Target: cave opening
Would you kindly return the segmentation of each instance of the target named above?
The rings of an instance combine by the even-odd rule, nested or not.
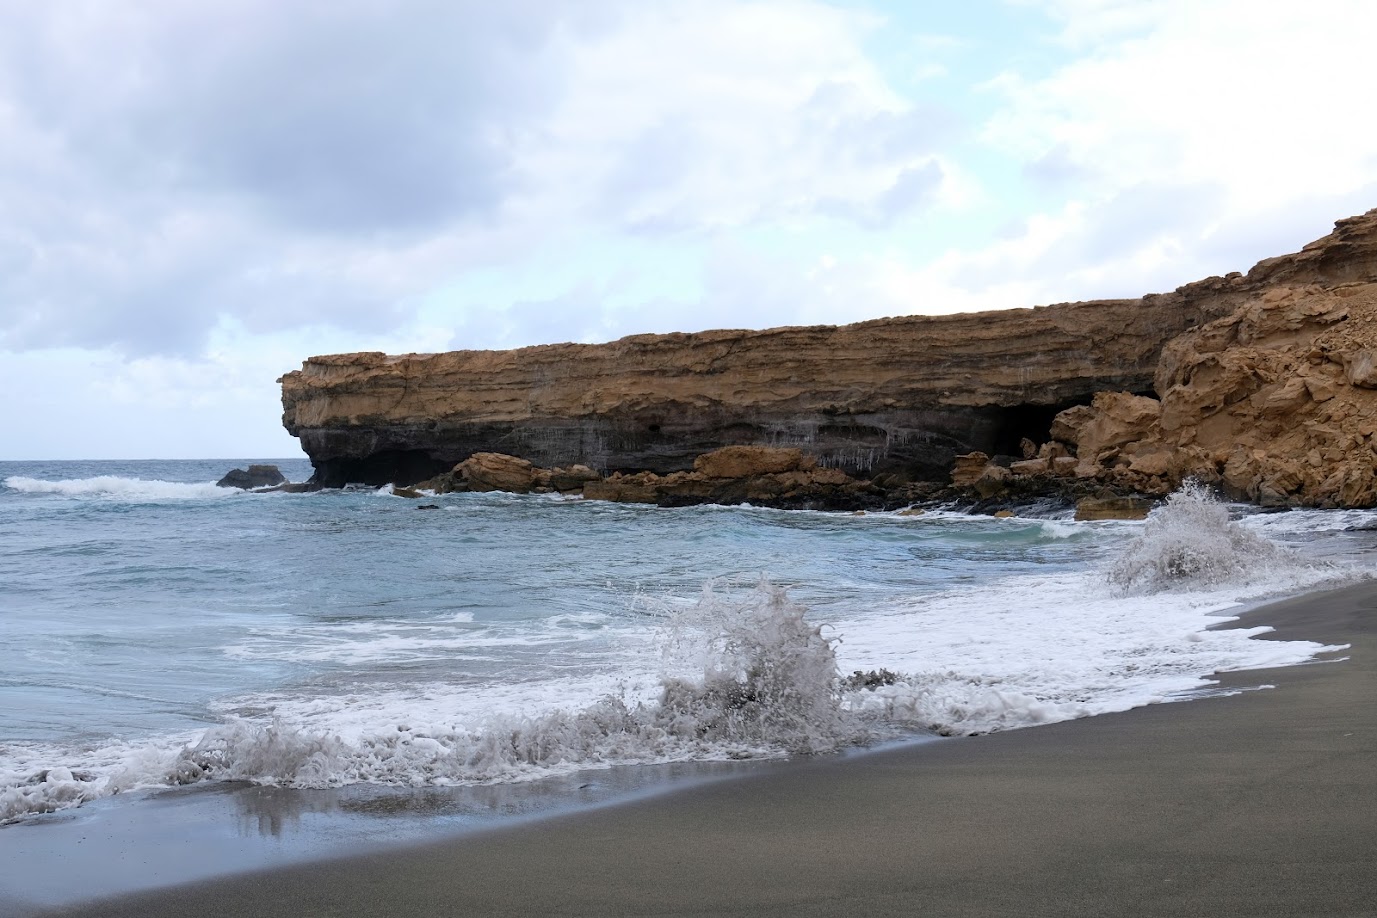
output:
[[[1050,428],[1056,415],[1069,408],[1091,402],[1091,396],[1082,399],[1054,404],[1021,404],[1000,409],[996,422],[991,454],[1022,457],[1021,443],[1025,438],[1040,446],[1050,439]]]
[[[383,450],[364,457],[337,458],[316,463],[312,480],[324,487],[343,487],[349,484],[361,484],[376,487],[392,484],[407,487],[450,470],[454,463],[437,459],[427,452],[418,450]]]
[[[998,410],[994,419],[991,455],[1000,455],[1018,457],[1022,456],[1021,441],[1026,438],[1039,446],[1051,439],[1050,432],[1052,423],[1057,414],[1069,408],[1092,404],[1094,393],[1082,397],[1054,404],[1025,404],[1010,406]],[[1134,392],[1131,394],[1156,398],[1156,393],[1150,390]]]

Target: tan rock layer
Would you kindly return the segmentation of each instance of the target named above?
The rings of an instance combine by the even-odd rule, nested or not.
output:
[[[1164,346],[1154,380],[1157,399],[1114,393],[1097,394],[1092,405],[1068,410],[1054,420],[1050,435],[1076,447],[1079,475],[1147,493],[1164,494],[1188,477],[1219,484],[1231,496],[1274,506],[1377,507],[1377,378],[1373,377],[1377,342],[1377,210],[1336,223],[1336,231],[1292,256],[1262,262],[1249,275],[1260,283],[1230,314],[1176,337]]]
[[[1162,296],[949,316],[910,316],[845,325],[632,336],[603,345],[561,344],[502,351],[471,351],[393,356],[365,353],[313,357],[283,379],[284,424],[311,457],[324,484],[419,480],[480,451],[510,452],[547,466],[581,463],[605,470],[687,471],[697,455],[733,443],[799,447],[825,465],[860,474],[906,468],[921,477],[942,477],[956,454],[998,448],[1008,409],[1030,404],[1054,411],[1105,389],[1148,390],[1164,340],[1231,309],[1232,282],[1221,281]]]
[[[1193,283],[1166,295],[956,316],[894,318],[843,326],[636,336],[601,345],[553,345],[510,351],[391,356],[369,353],[315,357],[282,378],[285,426],[302,440],[322,483],[419,479],[479,452],[506,451],[541,465],[584,464],[600,470],[685,472],[700,454],[730,443],[793,447],[822,466],[868,474],[888,469],[908,478],[945,476],[955,464],[956,480],[983,492],[1001,483],[1069,476],[1159,494],[1189,475],[1220,482],[1234,494],[1267,503],[1350,507],[1377,505],[1377,445],[1377,210],[1337,223],[1335,232],[1293,254],[1265,260],[1248,272]],[[1040,442],[1034,457],[1008,467],[956,458],[979,450],[1029,453]],[[1039,417],[1029,406],[1048,409],[1040,432],[1034,431]]]
[[[418,489],[394,488],[396,496],[419,497],[422,490],[445,494],[457,491],[578,494],[587,499],[680,506],[709,503],[733,504],[747,502],[766,506],[808,509],[892,508],[897,495],[884,493],[869,482],[859,481],[836,469],[819,468],[799,450],[748,446],[732,446],[701,455],[694,472],[676,472],[662,476],[648,471],[627,475],[618,472],[606,478],[585,466],[544,470],[519,457],[493,453],[477,453],[443,474],[418,484]]]

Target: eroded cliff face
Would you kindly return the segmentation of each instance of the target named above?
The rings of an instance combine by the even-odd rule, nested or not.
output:
[[[1294,502],[1359,504],[1372,498],[1372,419],[1376,415],[1377,211],[1339,223],[1334,233],[1294,254],[1266,260],[1245,275],[1211,278],[1162,295],[976,314],[885,319],[851,325],[633,336],[605,344],[393,356],[367,353],[314,357],[283,378],[284,426],[301,440],[321,484],[415,482],[446,471],[476,452],[516,455],[544,467],[586,465],[603,472],[687,472],[700,454],[731,443],[797,447],[823,467],[898,480],[945,480],[958,454],[1017,452],[1021,440],[1067,442],[1045,452],[1049,471],[1154,492],[1189,474],[1212,477],[1257,500],[1276,494]],[[1075,453],[1074,472],[1062,453]]]
[[[1164,345],[1154,378],[1154,397],[1108,392],[1097,394],[1089,406],[1077,406],[1057,416],[1049,433],[1054,451],[1075,452],[1074,468],[1015,463],[1010,478],[1068,476],[1149,494],[1166,494],[1188,477],[1219,485],[1231,496],[1273,506],[1365,507],[1377,504],[1377,210],[1338,222],[1335,232],[1294,255],[1263,261],[1245,277],[1230,277],[1229,284],[1244,295],[1232,313],[1175,337]],[[966,468],[963,474],[974,484],[985,472]]]
[[[477,451],[514,454],[545,467],[585,464],[600,470],[670,472],[691,469],[696,456],[722,445],[747,444],[799,447],[824,465],[859,474],[895,470],[917,477],[943,478],[956,455],[975,449],[1010,450],[1030,430],[1045,429],[1054,413],[1104,390],[1149,391],[1162,343],[1178,333],[1227,311],[1216,297],[1175,294],[1143,300],[1109,301],[956,316],[894,318],[849,325],[635,336],[597,345],[563,344],[504,351],[472,351],[394,356],[366,353],[314,357],[283,378],[284,426],[301,440],[323,484],[413,482],[448,469]]]
[[[1258,272],[1269,281],[1232,314],[1169,341],[1160,358],[1154,387],[1160,399],[1133,399],[1123,395],[1098,397],[1092,407],[1063,417],[1064,437],[1077,446],[1081,473],[1160,494],[1189,476],[1222,485],[1229,494],[1268,505],[1363,507],[1377,505],[1377,267],[1377,210],[1362,217],[1340,222],[1334,235],[1314,244],[1292,261],[1265,261]]]

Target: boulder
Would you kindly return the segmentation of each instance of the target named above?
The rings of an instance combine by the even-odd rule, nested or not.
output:
[[[619,502],[650,503],[672,507],[709,503],[724,504],[748,503],[768,506],[821,509],[849,509],[857,505],[878,507],[883,502],[877,489],[869,483],[854,479],[837,469],[810,468],[734,478],[710,477],[700,472],[676,472],[663,476],[648,472],[625,475],[617,472],[605,479],[587,482],[582,489],[584,498]]]
[[[1049,440],[1041,445],[1037,452],[1036,457],[1051,460],[1071,456],[1072,454],[1070,450],[1066,444],[1057,440]]]
[[[811,457],[805,457],[800,449],[757,446],[727,446],[698,456],[694,463],[694,471],[708,478],[730,479],[811,469],[816,463]]]
[[[1118,392],[1102,392],[1096,394],[1088,411],[1085,406],[1079,406],[1060,413],[1054,420],[1053,425],[1058,440],[1075,444],[1078,457],[1093,459],[1127,444],[1153,436],[1158,426],[1162,412],[1162,404],[1155,399]]]
[[[1076,506],[1075,519],[1079,521],[1110,520],[1138,520],[1146,518],[1151,508],[1150,502],[1141,498],[1125,497],[1113,498],[1086,498],[1079,501]]]
[[[1045,458],[1031,458],[1026,460],[1016,461],[1010,464],[1009,471],[1016,476],[1035,476],[1047,474],[1050,470],[1049,460]]]
[[[414,485],[415,490],[431,492],[435,494],[460,493],[471,490],[469,484],[459,472],[453,470],[420,482]]]
[[[499,453],[480,452],[474,454],[456,467],[455,471],[468,485],[471,490],[480,492],[499,491],[515,493],[530,493],[537,480],[536,471],[532,463],[524,459]]]
[[[1360,348],[1344,356],[1345,376],[1351,385],[1364,388],[1377,389],[1377,349],[1369,348]]]
[[[235,468],[229,471],[216,484],[220,487],[230,487],[242,489],[252,489],[282,485],[288,481],[276,465],[262,464],[249,465],[247,470]]]
[[[1079,464],[1079,460],[1073,456],[1057,456],[1051,459],[1051,475],[1058,477],[1069,477],[1074,475]]]
[[[1000,495],[1006,492],[1009,479],[1013,476],[1008,469],[994,465],[987,465],[981,475],[973,484],[973,488],[980,497],[986,499]]]
[[[658,486],[661,481],[660,476],[647,472],[630,475],[615,474],[605,479],[585,482],[582,492],[585,499],[635,503],[657,503],[659,498]]]
[[[990,461],[990,457],[986,453],[977,451],[968,454],[957,456],[951,471],[952,485],[959,488],[972,487],[981,477]]]
[[[566,468],[556,468],[551,471],[549,477],[549,485],[553,490],[564,493],[581,491],[587,483],[601,480],[601,474],[586,465],[576,464]]]

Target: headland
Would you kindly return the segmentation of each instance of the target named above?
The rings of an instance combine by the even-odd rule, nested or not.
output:
[[[1337,222],[1334,232],[1294,253],[1266,259],[1249,270],[1142,297],[960,315],[896,317],[846,325],[633,336],[605,344],[557,344],[511,350],[392,355],[371,352],[312,357],[282,379],[285,424],[312,460],[316,486],[414,484],[446,475],[478,453],[508,456],[549,472],[584,467],[600,478],[692,474],[703,454],[734,445],[799,451],[811,467],[846,476],[833,484],[814,482],[820,495],[763,497],[784,506],[888,506],[955,493],[987,500],[1048,494],[1162,495],[1190,477],[1217,484],[1231,497],[1273,506],[1370,507],[1377,502],[1377,219],[1377,210]],[[603,488],[605,499],[662,500],[657,480],[653,489]],[[670,494],[668,503],[721,499],[696,493]]]

